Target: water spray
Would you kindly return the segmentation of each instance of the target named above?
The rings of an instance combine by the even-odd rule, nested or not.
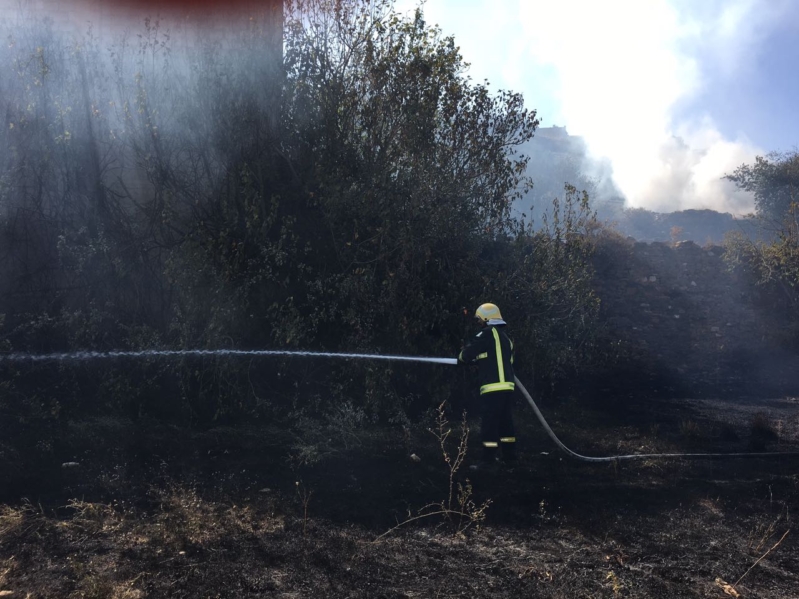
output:
[[[147,358],[151,357],[166,358],[193,357],[255,357],[288,356],[354,359],[365,359],[420,362],[456,365],[458,360],[454,358],[447,358],[368,354],[278,350],[246,350],[224,349],[191,349],[187,350],[151,350],[129,351],[85,351],[39,354],[20,353],[0,354],[0,362],[18,362],[85,361],[103,359]]]
[[[458,365],[458,360],[454,358],[347,353],[277,350],[196,349],[182,350],[98,351],[85,351],[39,354],[20,353],[0,354],[0,362],[46,362],[85,361],[101,359],[166,358],[197,357],[270,357],[281,356],[381,360],[432,363],[448,365]],[[514,377],[515,383],[533,410],[541,425],[558,448],[572,458],[590,463],[650,459],[714,459],[794,457],[799,456],[799,452],[727,453],[678,453],[636,454],[594,457],[578,454],[563,444],[548,424],[532,397],[518,378]]]

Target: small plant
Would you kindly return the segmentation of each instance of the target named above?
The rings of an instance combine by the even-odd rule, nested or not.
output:
[[[732,585],[728,585],[735,594],[727,592],[735,597],[739,596],[737,592],[735,592],[735,587],[739,585],[742,580],[764,559],[781,544],[791,531],[789,527],[776,543],[772,546],[752,564],[746,572]],[[717,579],[717,585],[718,583],[719,579]]]
[[[784,512],[778,514],[774,521],[760,522],[750,533],[748,539],[748,551],[751,555],[755,555],[759,553],[773,537],[781,523],[790,524],[791,520],[787,506],[783,502]],[[772,508],[775,501],[773,497],[770,484],[769,486],[769,507]]]
[[[680,431],[681,435],[687,438],[692,439],[698,439],[701,435],[701,429],[699,425],[696,421],[690,420],[683,420],[680,425]]]
[[[300,439],[292,445],[292,451],[289,456],[289,461],[293,469],[297,469],[303,466],[313,466],[322,460],[327,455],[321,451],[318,445],[307,443]]]
[[[749,535],[748,548],[749,554],[756,555],[760,553],[768,541],[772,538],[781,519],[779,516],[776,520],[767,524],[763,523],[758,525]]]
[[[307,528],[309,520],[308,511],[309,513],[309,506],[313,491],[306,488],[304,484],[300,481],[296,481],[295,484],[297,496],[303,508],[303,537],[307,537]]]
[[[362,434],[363,426],[367,420],[367,414],[362,408],[353,404],[352,401],[347,401],[333,409],[332,413],[327,419],[327,427],[335,438],[339,439],[344,446],[345,450],[360,446],[362,442]]]
[[[624,588],[623,584],[615,573],[614,571],[610,570],[606,576],[606,580],[611,587],[612,591],[614,595],[618,595]]]
[[[295,469],[304,466],[312,466],[332,456],[361,446],[364,438],[364,425],[368,420],[367,412],[349,400],[332,408],[322,417],[313,417],[303,414],[297,416],[297,430],[296,439],[292,444],[289,459]]]
[[[462,416],[460,436],[456,450],[452,453],[447,442],[453,432],[444,410],[445,402],[441,402],[437,409],[436,426],[430,431],[438,441],[443,460],[448,470],[448,494],[446,499],[422,507],[417,513],[379,536],[375,541],[379,540],[408,523],[432,516],[441,516],[444,520],[454,524],[456,535],[461,535],[472,526],[478,528],[485,519],[487,510],[491,503],[490,498],[479,505],[473,500],[473,488],[469,479],[463,484],[455,480],[456,475],[463,464],[467,454],[469,429],[465,411]]]

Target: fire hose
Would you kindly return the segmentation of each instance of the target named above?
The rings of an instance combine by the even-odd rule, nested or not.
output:
[[[585,456],[577,453],[569,448],[558,438],[545,419],[543,415],[527,390],[518,378],[514,376],[515,383],[533,410],[541,425],[555,444],[570,457],[581,461],[594,463],[601,462],[615,462],[625,460],[658,459],[678,458],[683,459],[715,459],[738,458],[769,458],[791,456],[799,456],[799,452],[721,453],[658,453],[621,455],[597,457]]]
[[[458,365],[458,360],[453,358],[322,352],[275,350],[197,349],[193,350],[152,350],[130,351],[87,351],[41,354],[13,353],[0,355],[0,363],[7,362],[77,361],[101,359],[115,359],[161,357],[165,358],[226,356],[241,357],[293,356],[353,359],[372,359],[434,363],[450,365]],[[596,457],[582,455],[568,448],[557,436],[549,425],[528,391],[518,378],[514,376],[515,384],[527,401],[545,431],[558,448],[571,458],[590,463],[648,459],[712,459],[799,457],[799,452],[697,453],[655,453],[620,455]]]

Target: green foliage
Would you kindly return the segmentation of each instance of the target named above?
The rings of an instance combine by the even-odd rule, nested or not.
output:
[[[770,241],[755,240],[740,233],[729,234],[725,239],[725,260],[730,268],[741,272],[763,290],[761,301],[768,303],[776,313],[788,315],[788,325],[781,323],[775,336],[785,343],[792,345],[799,343],[799,321],[797,317],[799,305],[799,205],[793,203],[782,220],[782,225],[775,238]]]
[[[730,267],[742,267],[754,274],[757,284],[776,286],[783,291],[786,299],[792,303],[799,303],[799,208],[795,204],[790,209],[775,240],[768,242],[751,239],[741,234],[732,233],[728,236],[725,243],[726,251],[725,257]]]
[[[753,193],[758,215],[779,226],[785,218],[789,216],[793,204],[799,203],[799,152],[794,151],[783,153],[773,152],[764,157],[757,156],[754,164],[744,164],[737,168],[732,175],[724,177],[733,182],[741,189]]]

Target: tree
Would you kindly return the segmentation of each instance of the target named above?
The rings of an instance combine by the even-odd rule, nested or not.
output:
[[[299,0],[286,6],[283,64],[273,69],[265,62],[270,38],[252,23],[234,35],[192,37],[190,32],[147,19],[142,34],[112,43],[107,57],[98,41],[53,44],[7,45],[0,49],[0,59],[16,64],[19,80],[0,81],[11,125],[0,133],[0,248],[17,259],[4,262],[0,301],[12,347],[18,351],[237,347],[454,355],[465,333],[460,308],[491,299],[517,312],[518,342],[531,357],[519,366],[559,375],[581,360],[596,310],[589,288],[588,247],[572,236],[586,224],[583,202],[572,187],[541,230],[526,230],[512,219],[509,206],[529,188],[526,157],[519,151],[538,126],[535,110],[526,109],[522,95],[472,82],[453,38],[426,24],[420,11],[408,19],[396,13],[389,0]],[[376,418],[417,414],[455,393],[449,373],[380,365],[287,361],[256,369],[241,360],[211,360],[141,366],[153,375],[151,393],[129,371],[92,365],[91,384],[77,382],[71,409],[90,411],[92,398],[120,398],[126,384],[137,412],[163,414],[167,408],[201,422],[226,415],[267,414],[279,417],[350,404]],[[42,231],[41,240],[30,236],[32,217]],[[175,402],[158,401],[167,388]],[[32,369],[31,389],[41,383]]]
[[[742,233],[728,234],[725,239],[725,259],[731,267],[745,273],[763,290],[761,301],[768,302],[776,313],[789,315],[790,326],[781,326],[778,335],[784,343],[795,346],[799,341],[799,319],[795,318],[799,304],[799,152],[795,151],[785,153],[771,152],[766,157],[758,156],[752,165],[744,164],[726,178],[736,183],[738,187],[754,194],[757,215],[766,226],[768,233],[768,240],[753,239]]]
[[[784,218],[775,239],[770,241],[754,240],[740,232],[729,233],[725,238],[725,260],[730,268],[745,274],[762,291],[758,295],[759,301],[769,307],[768,313],[775,316],[775,329],[771,332],[780,343],[795,348],[799,347],[799,207],[794,203]]]
[[[395,352],[412,351],[446,355],[458,346],[461,329],[460,305],[473,302],[483,278],[479,260],[485,244],[511,234],[510,204],[529,184],[524,175],[527,161],[515,150],[531,137],[538,123],[535,111],[525,109],[521,94],[489,91],[488,85],[471,82],[454,39],[427,25],[420,11],[409,19],[396,14],[391,2],[303,0],[293,3],[287,11],[285,116],[286,153],[294,172],[301,173],[305,204],[314,206],[298,215],[298,226],[318,232],[308,238],[313,248],[306,263],[316,276],[295,280],[292,295],[300,312],[314,315],[315,329],[309,342],[330,348],[345,347]],[[426,387],[441,384],[437,376],[422,384],[412,380],[385,388],[391,377],[368,373],[368,365],[350,367],[349,373],[364,372],[367,395],[396,399],[415,387],[416,395],[431,396]]]
[[[756,157],[754,164],[744,164],[737,168],[734,173],[725,177],[736,184],[741,189],[753,193],[756,211],[758,215],[771,222],[779,225],[788,216],[792,204],[799,202],[799,153],[795,150],[791,152],[773,152],[764,157],[760,155]]]

